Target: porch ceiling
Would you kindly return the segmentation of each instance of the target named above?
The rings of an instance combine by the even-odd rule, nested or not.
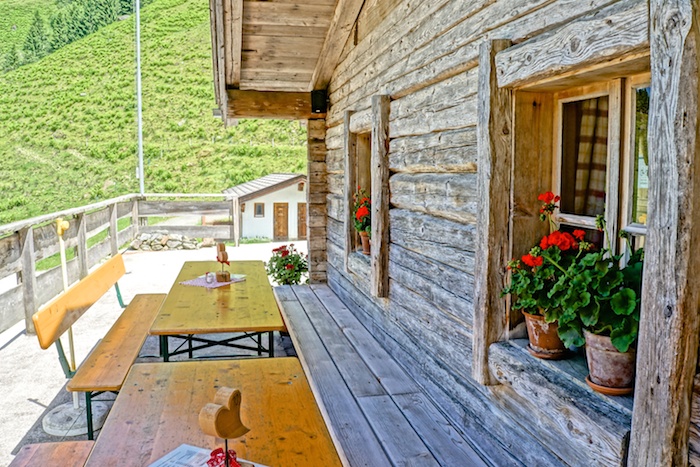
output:
[[[351,32],[361,8],[362,0],[210,0],[214,74],[217,102],[222,115],[228,118],[251,117],[307,118],[311,112],[309,91],[326,88],[343,47]]]

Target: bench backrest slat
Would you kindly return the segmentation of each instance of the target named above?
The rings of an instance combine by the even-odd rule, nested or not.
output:
[[[42,307],[32,317],[40,344],[43,349],[47,349],[52,344],[74,323],[81,317],[88,308],[102,297],[125,273],[125,267],[121,254],[117,254],[71,287],[65,292],[59,295]]]

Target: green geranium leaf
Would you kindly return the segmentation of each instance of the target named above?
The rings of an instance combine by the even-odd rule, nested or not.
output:
[[[623,288],[613,295],[610,303],[613,310],[617,315],[629,315],[634,312],[637,306],[636,293],[631,288]]]
[[[589,301],[588,305],[584,306],[579,309],[579,315],[582,322],[584,326],[588,327],[595,326],[598,320],[600,305],[596,299]]]
[[[638,322],[629,316],[628,318],[624,318],[619,328],[614,330],[610,333],[611,337],[611,342],[619,352],[627,352],[632,344],[634,343],[638,335]]]
[[[579,322],[574,321],[563,323],[560,320],[558,328],[558,334],[564,345],[566,348],[573,346],[580,347],[584,345],[585,341],[583,336],[582,329]]]

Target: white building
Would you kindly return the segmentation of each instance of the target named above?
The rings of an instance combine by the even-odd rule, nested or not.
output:
[[[303,240],[307,239],[307,175],[295,174],[271,174],[261,178],[232,187],[222,191],[232,200],[239,200],[235,205],[238,209],[236,235],[235,241],[237,245],[240,238],[253,238],[257,237],[270,238],[274,241]]]

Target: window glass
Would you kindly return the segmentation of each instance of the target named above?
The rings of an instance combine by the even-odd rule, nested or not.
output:
[[[264,203],[255,203],[254,206],[254,216],[257,217],[264,217]]]
[[[605,212],[607,158],[608,160],[608,95],[563,104],[562,115],[561,208],[561,212],[585,216],[597,216]]]
[[[634,90],[635,102],[633,119],[634,123],[634,140],[631,154],[632,154],[634,165],[633,182],[634,180],[632,203],[632,217],[631,222],[646,225],[647,217],[648,183],[648,154],[647,137],[649,106],[650,87],[643,87]]]

